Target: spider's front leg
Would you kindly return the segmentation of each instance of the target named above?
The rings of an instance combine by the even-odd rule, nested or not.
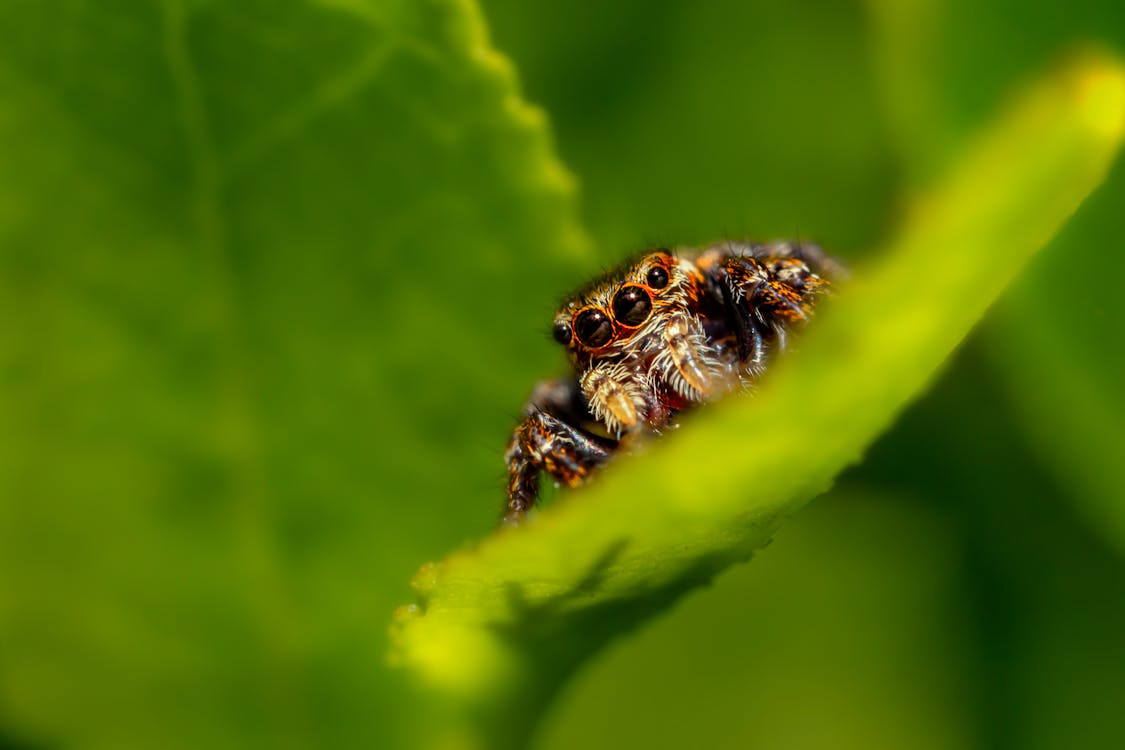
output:
[[[817,301],[827,290],[829,282],[822,274],[836,279],[845,275],[842,265],[828,256],[818,246],[786,243],[737,246],[707,268],[713,285],[717,287],[738,340],[740,358],[748,370],[755,375],[760,371],[770,350],[776,347],[784,347],[788,331],[809,318]]]
[[[535,503],[539,492],[539,476],[542,472],[568,487],[575,487],[582,483],[590,473],[609,459],[618,445],[615,441],[585,432],[578,424],[590,419],[574,382],[566,381],[545,381],[537,387],[524,412],[524,418],[514,430],[506,455],[508,469],[506,523],[518,523]]]
[[[726,260],[724,267],[736,300],[741,297],[763,323],[783,326],[807,319],[818,296],[826,290],[829,282],[816,272],[823,267],[835,268],[839,265],[814,245],[792,245],[787,242],[756,247],[753,255],[733,255]]]
[[[790,274],[797,276],[807,272],[832,282],[845,281],[849,275],[847,268],[839,261],[827,253],[819,245],[805,242],[775,241],[767,243],[740,243],[729,245],[729,254],[735,256],[748,256],[762,261],[773,268],[774,272],[783,278]]]

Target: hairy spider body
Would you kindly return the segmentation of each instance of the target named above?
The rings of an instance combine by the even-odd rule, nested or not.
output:
[[[842,267],[815,245],[780,242],[766,244],[724,243],[701,250],[654,250],[634,262],[608,273],[564,300],[554,320],[553,337],[566,347],[573,372],[565,378],[538,383],[511,438],[506,457],[508,469],[506,522],[517,522],[537,500],[541,472],[567,487],[577,486],[635,437],[670,427],[677,415],[695,405],[752,382],[761,374],[772,353],[784,347],[788,333],[806,320],[831,279],[843,275]]]

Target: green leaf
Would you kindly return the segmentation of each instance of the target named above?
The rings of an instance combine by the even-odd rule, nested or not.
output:
[[[1022,423],[1044,464],[1052,468],[1089,525],[1120,553],[1125,554],[1125,466],[1119,458],[1125,440],[1125,360],[1113,332],[1125,331],[1125,301],[1116,290],[1117,280],[1125,277],[1125,254],[1106,251],[1106,238],[1117,237],[1122,228],[1119,208],[1125,200],[1125,170],[1119,162],[1107,182],[1052,245],[1052,250],[1036,260],[1001,308],[990,336],[995,364],[1008,380],[1011,396],[1019,409]]]
[[[958,589],[964,545],[950,519],[904,495],[886,496],[866,489],[855,495],[836,488],[829,497],[793,517],[751,565],[735,566],[706,590],[695,592],[633,636],[616,643],[577,675],[547,716],[534,746],[545,750],[580,747],[596,750],[627,747],[661,748],[708,747],[716,749],[822,747],[873,750],[912,748],[935,750],[971,746],[975,739],[971,703],[976,677],[964,645],[966,620]]]
[[[565,161],[582,178],[583,216],[603,261],[610,264],[642,244],[694,244],[729,238],[809,237],[850,258],[882,231],[897,182],[872,71],[868,1],[804,0],[800,3],[753,3],[725,0],[706,4],[628,0],[586,4],[579,13],[566,0],[482,0],[497,42],[518,64],[530,96],[549,110]]]
[[[475,548],[424,568],[414,581],[420,604],[400,610],[395,627],[397,660],[411,669],[462,721],[447,728],[453,739],[490,747],[523,745],[540,711],[566,675],[601,645],[765,544],[784,519],[829,485],[927,384],[942,363],[1037,248],[1041,247],[1101,180],[1118,147],[1125,124],[1125,72],[1114,63],[1089,56],[1029,88],[967,148],[950,174],[912,204],[898,233],[878,255],[880,263],[861,269],[801,341],[799,352],[780,361],[759,391],[692,416],[682,429],[606,471],[594,485],[546,510],[520,528],[498,532]]]
[[[487,528],[499,510],[494,465],[472,449],[482,431],[503,440],[510,400],[550,362],[549,341],[532,350],[543,316],[513,320],[510,305],[543,277],[567,286],[588,251],[576,221],[573,184],[554,157],[542,116],[521,102],[510,69],[489,46],[473,3],[465,1],[31,2],[0,3],[0,437],[0,719],[15,737],[70,747],[402,747],[414,722],[397,677],[384,669],[385,623],[418,560],[450,546],[470,528]],[[477,488],[478,502],[437,505],[467,487]]]
[[[1099,281],[1117,279],[1125,270],[1125,261],[1108,240],[1125,232],[1119,207],[1125,199],[1125,172],[1119,164],[1097,195],[1014,286],[986,332],[991,360],[1008,383],[1006,397],[1018,407],[1017,421],[1038,453],[1038,458],[1068,490],[1066,498],[1095,531],[1120,552],[1125,550],[1125,472],[1117,456],[1125,437],[1125,360],[1106,339],[1125,325],[1125,297],[1111,292]],[[1075,38],[1093,38],[1120,51],[1125,43],[1125,7],[1118,3],[1041,4],[1031,7],[1014,0],[985,3],[880,0],[872,4],[880,66],[895,138],[902,143],[902,166],[907,173],[926,173],[942,160],[991,97],[1060,50],[1073,47]],[[1014,14],[1021,14],[1020,30],[998,47],[995,34],[983,31],[1007,26]]]

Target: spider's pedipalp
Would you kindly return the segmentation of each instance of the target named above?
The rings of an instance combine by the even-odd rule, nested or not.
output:
[[[636,429],[644,415],[646,401],[645,396],[649,386],[645,377],[616,362],[605,362],[591,368],[584,373],[579,382],[593,416],[604,425],[613,436]]]
[[[723,367],[697,318],[678,313],[671,316],[664,324],[660,336],[661,348],[652,361],[650,373],[653,380],[667,384],[676,394],[689,401],[701,401],[715,394],[723,385]]]

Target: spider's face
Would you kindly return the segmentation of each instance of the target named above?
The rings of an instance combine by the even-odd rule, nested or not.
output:
[[[566,300],[556,316],[553,329],[554,339],[567,347],[573,358],[582,365],[612,355],[627,354],[638,346],[649,328],[672,309],[683,306],[685,302],[685,288],[690,284],[690,274],[681,261],[666,251],[660,250],[647,255],[632,265],[611,272]]]
[[[784,347],[787,333],[806,320],[829,282],[817,275],[823,271],[843,273],[839,265],[816,246],[783,242],[763,244],[725,242],[701,249],[657,250],[606,274],[564,300],[553,321],[553,337],[566,348],[573,371],[565,377],[539,383],[508,446],[508,521],[517,522],[537,498],[540,472],[567,486],[576,486],[615,452],[631,447],[647,433],[657,433],[674,424],[679,413],[756,380],[763,370],[768,356]]]
[[[670,413],[681,407],[694,388],[701,394],[709,388],[711,361],[690,355],[705,344],[701,322],[694,317],[704,285],[703,275],[692,261],[659,249],[630,264],[607,274],[565,300],[554,322],[554,337],[566,347],[591,414],[613,436],[638,429],[642,424],[666,422]],[[679,360],[689,376],[679,375]]]

